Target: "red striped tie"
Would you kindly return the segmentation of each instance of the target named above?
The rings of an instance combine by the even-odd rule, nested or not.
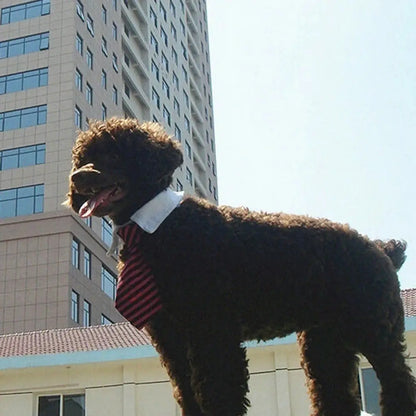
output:
[[[125,243],[124,250],[127,250],[127,258],[121,271],[118,278],[117,290],[115,304],[117,310],[130,322],[137,328],[141,329],[155,313],[159,311],[162,307],[158,289],[152,271],[145,261],[139,247],[141,236],[143,232],[135,223],[131,223],[119,229],[118,233]]]

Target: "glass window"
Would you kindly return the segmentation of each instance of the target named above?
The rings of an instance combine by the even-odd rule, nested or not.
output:
[[[77,14],[81,19],[83,21],[85,21],[84,11],[84,7],[80,0],[77,0],[76,4],[76,8]]]
[[[76,50],[80,53],[78,54],[83,55],[83,39],[77,32],[75,42]]]
[[[75,84],[78,90],[82,92],[82,79],[83,77],[81,72],[77,69],[75,71]]]
[[[75,268],[79,269],[80,249],[80,244],[77,240],[73,239],[72,241],[71,250],[71,260],[72,264]]]
[[[50,13],[50,0],[38,0],[25,3],[7,7],[2,8],[1,13],[1,24],[6,24],[28,19],[42,16]]]
[[[167,14],[166,10],[162,4],[160,4],[160,11],[161,15],[165,22],[166,20],[167,22]]]
[[[160,98],[158,94],[154,88],[152,88],[152,100],[158,109],[160,109]]]
[[[103,70],[102,69],[101,76],[101,86],[105,89],[107,89],[107,73]]]
[[[62,415],[67,416],[85,416],[85,394],[77,394],[75,395],[64,395],[42,396],[38,398],[38,411],[37,416],[58,416]]]
[[[40,144],[38,145],[28,146],[11,149],[0,151],[0,171],[10,169],[34,165],[41,164],[45,163],[45,144]]]
[[[151,71],[155,76],[158,81],[159,81],[159,69],[155,62],[152,59],[151,66]]]
[[[104,266],[102,266],[101,278],[102,284],[102,289],[111,299],[115,300],[116,290],[117,281],[117,277]]]
[[[112,99],[113,103],[117,105],[118,103],[118,90],[113,84],[112,95]]]
[[[87,48],[86,55],[86,59],[87,65],[92,71],[93,67],[93,54],[90,49]]]
[[[163,108],[163,117],[169,127],[171,124],[171,117],[170,113],[164,105]]]
[[[86,25],[87,25],[87,29],[92,36],[94,36],[94,22],[92,18],[89,14],[87,14]]]
[[[71,318],[74,322],[79,323],[79,294],[73,290],[72,289],[71,300]]]
[[[151,33],[150,40],[150,44],[151,44],[153,48],[155,53],[158,54],[158,42],[154,35],[152,34]]]
[[[102,20],[106,25],[107,23],[107,10],[103,5],[102,7],[102,11],[101,16],[102,16]]]
[[[189,168],[186,168],[186,179],[191,185],[193,184],[192,173]]]
[[[102,234],[101,236],[104,243],[109,247],[112,245],[113,238],[112,233],[112,226],[111,222],[106,219],[107,218],[102,218]]]
[[[89,83],[87,83],[86,86],[86,98],[87,102],[91,105],[93,104],[93,90]]]
[[[168,84],[163,78],[162,83],[162,89],[165,93],[167,98],[170,98],[170,89]]]
[[[77,106],[75,106],[74,115],[74,121],[76,126],[80,129],[81,129],[82,125],[82,113],[81,109]]]
[[[105,56],[108,56],[107,41],[104,36],[103,38],[102,36],[101,49],[102,51]]]
[[[102,102],[101,111],[101,116],[102,120],[105,120],[107,117],[107,108]]]
[[[84,300],[83,305],[83,325],[86,326],[90,326],[91,324],[91,305],[88,301]]]
[[[113,324],[114,322],[106,316],[103,313],[101,316],[101,323],[102,325],[106,325]]]
[[[0,113],[0,131],[5,131],[20,128],[28,127],[36,125],[45,124],[46,122],[46,105],[42,105],[33,107],[32,107],[9,111],[8,112]]]
[[[91,279],[91,253],[86,249],[84,249],[84,256],[83,269],[84,275],[90,279]]]
[[[44,32],[46,33],[37,34],[9,40],[0,42],[0,59],[5,58],[26,54],[33,52],[35,52],[49,48],[49,32]]]
[[[178,141],[181,141],[182,136],[181,135],[181,131],[179,127],[175,124],[175,136]]]
[[[112,36],[114,40],[117,40],[118,38],[118,28],[117,26],[113,21],[112,26]]]

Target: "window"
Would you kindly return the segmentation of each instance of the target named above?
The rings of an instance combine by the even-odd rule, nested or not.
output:
[[[179,89],[179,80],[176,74],[174,73],[176,72],[173,72],[172,81],[173,85],[175,86],[178,91]]]
[[[166,95],[167,98],[170,98],[170,89],[168,84],[163,78],[162,80],[162,89]]]
[[[81,93],[82,91],[82,81],[83,77],[81,72],[76,68],[75,73],[75,84],[77,88]]]
[[[161,61],[164,68],[167,73],[169,70],[169,63],[167,58],[162,52],[162,56]]]
[[[38,416],[58,416],[62,415],[79,416],[85,416],[85,394],[78,394],[76,395],[64,395],[42,396],[38,397]]]
[[[83,38],[77,33],[76,37],[75,42],[76,49],[80,55],[83,55]]]
[[[176,66],[178,65],[178,56],[176,51],[172,46],[171,56],[173,60],[174,61]]]
[[[81,109],[77,106],[75,106],[74,113],[74,118],[75,126],[79,128],[80,130],[82,127],[82,113]]]
[[[160,4],[160,13],[165,22],[167,21],[167,14],[166,10],[162,4]]]
[[[92,70],[93,68],[93,53],[87,47],[86,56],[86,60],[88,68]]]
[[[50,13],[50,0],[39,0],[33,1],[8,7],[2,8],[1,13],[1,24],[6,24],[28,19],[42,16]]]
[[[115,300],[116,290],[117,281],[117,277],[104,266],[102,266],[101,277],[102,286],[102,290],[112,299]]]
[[[209,180],[209,190],[212,194],[212,181],[210,177]]]
[[[105,37],[102,36],[101,49],[104,55],[107,56],[108,56],[107,41],[105,38]]]
[[[118,103],[118,90],[113,84],[112,93],[112,99],[113,103],[117,105]]]
[[[181,135],[181,131],[179,127],[175,124],[175,132],[174,134],[177,140],[180,141],[181,141],[182,136]]]
[[[184,4],[183,0],[180,0],[180,4],[182,13],[186,12],[185,11]]]
[[[112,224],[106,218],[102,218],[102,230],[101,237],[104,243],[109,247],[112,245],[112,239],[113,241],[112,232]]]
[[[101,86],[105,89],[107,89],[107,74],[105,70],[102,70],[101,75]]]
[[[188,58],[187,50],[185,46],[181,41],[182,54],[186,61]]]
[[[157,26],[157,16],[156,14],[152,8],[151,6],[150,8],[150,18],[153,22],[154,26],[158,27]]]
[[[71,318],[74,322],[79,323],[79,295],[76,291],[72,290],[71,297]]]
[[[192,186],[193,182],[192,173],[189,168],[186,168],[186,179]]]
[[[176,8],[172,1],[173,0],[170,0],[170,11],[173,16],[176,17]]]
[[[360,370],[360,387],[362,402],[363,410],[374,415],[379,416],[381,415],[381,411],[379,402],[380,384],[375,372],[372,368],[368,368]]]
[[[182,71],[183,77],[186,83],[188,83],[188,75],[187,71],[183,65],[182,67]]]
[[[86,326],[90,326],[91,324],[91,304],[86,300],[84,300],[83,305],[83,325]]]
[[[113,324],[114,322],[106,316],[103,313],[101,316],[101,323],[102,325],[106,325]]]
[[[0,218],[5,218],[23,215],[28,215],[43,212],[44,188],[44,184],[36,185],[0,190]]]
[[[86,98],[87,102],[91,105],[93,105],[93,90],[90,84],[88,82],[86,85]]]
[[[3,94],[16,92],[39,87],[44,86],[48,84],[48,68],[40,68],[42,69],[31,70],[8,75],[0,76],[0,95]]]
[[[170,113],[164,105],[163,108],[163,117],[166,122],[169,125],[167,126],[171,126],[171,117]]]
[[[174,106],[174,110],[175,110],[178,116],[180,116],[180,107],[179,103],[175,97],[173,105]]]
[[[216,175],[216,169],[214,161],[212,163],[212,172],[215,177]]]
[[[177,31],[174,25],[173,24],[172,22],[171,24],[171,33],[174,40],[177,41]]]
[[[102,20],[106,25],[107,23],[107,10],[103,5],[102,7],[102,11],[101,16],[102,16]]]
[[[117,56],[113,53],[112,61],[112,65],[114,69],[118,74],[119,71],[118,64],[118,60]]]
[[[124,86],[124,90],[125,94],[129,99],[130,97],[130,89],[128,85],[126,83]]]
[[[113,9],[116,11],[117,11],[118,5],[118,0],[112,0]]]
[[[113,21],[112,26],[112,35],[113,39],[117,41],[118,37],[118,28],[117,26]]]
[[[187,108],[189,108],[190,104],[189,103],[189,97],[187,93],[186,94],[185,90],[183,90],[183,95],[185,103]]]
[[[71,250],[71,262],[74,267],[78,269],[79,269],[80,251],[80,244],[77,240],[73,239],[72,241]]]
[[[214,198],[217,202],[218,200],[218,196],[216,187],[214,186],[213,190]]]
[[[80,0],[77,0],[76,4],[76,8],[77,14],[81,19],[83,21],[85,21],[84,11],[84,7]]]
[[[105,120],[107,117],[107,107],[102,102],[101,109],[101,116],[102,120]]]
[[[94,22],[92,18],[89,14],[87,14],[86,25],[87,25],[87,29],[92,36],[94,36]]]
[[[155,62],[152,59],[151,64],[151,71],[155,76],[155,77],[159,82],[159,69]]]
[[[190,124],[189,120],[185,115],[184,118],[184,122],[186,130],[190,133]]]
[[[14,110],[0,113],[0,131],[5,131],[37,125],[45,124],[47,116],[47,107],[48,106],[44,105],[37,106]]]
[[[162,40],[166,47],[167,45],[168,47],[168,38],[166,33],[162,27],[161,30],[161,38]]]
[[[0,152],[0,171],[10,169],[36,165],[45,163],[45,144],[38,144],[40,145],[27,146],[4,150]]]
[[[150,44],[151,44],[153,48],[155,53],[158,54],[158,42],[153,34],[151,34],[150,39]]]
[[[160,109],[160,98],[158,94],[154,88],[152,88],[152,100],[154,104],[155,104],[158,109]]]
[[[91,253],[86,249],[84,249],[83,268],[83,272],[86,277],[90,279],[91,279]]]
[[[185,150],[186,154],[189,159],[192,159],[192,152],[190,144],[189,145],[188,141],[185,141]]]
[[[184,36],[186,35],[185,28],[185,26],[182,20],[180,20],[180,25],[181,31]]]
[[[49,32],[42,33],[18,38],[0,42],[0,59],[7,58],[39,51],[49,49]]]
[[[180,192],[181,191],[183,190],[183,185],[179,180],[178,178],[176,181],[176,191]]]

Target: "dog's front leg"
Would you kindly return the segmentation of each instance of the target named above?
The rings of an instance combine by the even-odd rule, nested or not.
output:
[[[186,334],[172,322],[168,315],[162,311],[156,316],[146,328],[152,338],[155,347],[160,355],[162,364],[166,368],[172,384],[175,398],[182,410],[182,416],[204,416],[194,397],[194,393],[191,388],[190,373],[190,368],[187,356],[187,343]]]
[[[200,406],[206,415],[213,416],[241,416],[245,414],[249,405],[246,395],[248,391],[248,374],[246,354],[245,348],[241,348],[240,335],[237,324],[225,326],[223,322],[214,319],[207,322],[202,322],[193,330],[190,340],[189,358],[191,365],[192,376],[191,381],[193,390]]]

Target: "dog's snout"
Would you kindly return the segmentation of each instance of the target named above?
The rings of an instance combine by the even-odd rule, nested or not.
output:
[[[94,164],[90,163],[81,167],[70,174],[70,179],[73,180],[84,178],[87,176],[91,176],[91,174],[99,175],[101,173],[99,170],[95,169]]]

